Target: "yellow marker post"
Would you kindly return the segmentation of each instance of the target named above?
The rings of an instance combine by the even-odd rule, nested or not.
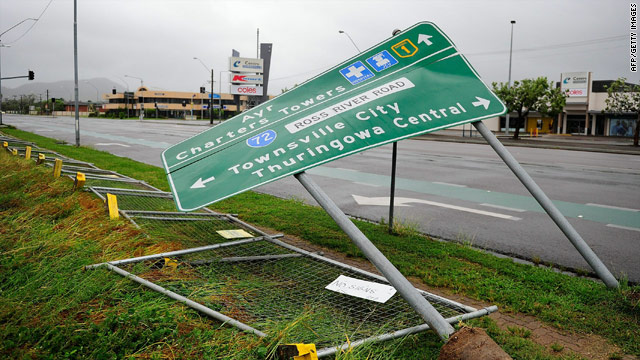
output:
[[[283,359],[290,360],[288,359],[299,360],[318,360],[318,358],[315,344],[289,344],[277,346],[277,353],[278,359]]]
[[[31,157],[31,150],[32,150],[31,146],[26,146],[25,149],[25,159],[30,159]]]
[[[14,148],[13,148],[10,150],[12,155],[17,156],[18,154],[18,150]]]
[[[57,178],[61,176],[61,170],[63,162],[61,159],[57,159],[56,157],[53,170],[53,176]]]
[[[76,172],[76,177],[74,181],[74,190],[77,190],[83,187],[86,181],[85,174],[80,172]]]
[[[36,165],[40,165],[43,164],[46,158],[45,154],[41,153],[39,153],[38,156],[38,158],[36,162]]]
[[[177,269],[179,263],[178,260],[169,258],[164,258],[165,263],[165,267],[168,267],[174,270]]]
[[[105,201],[108,212],[110,219],[115,220],[119,219],[119,215],[117,202],[117,198],[114,194],[107,193],[106,195],[106,199]]]
[[[4,141],[2,147],[3,145],[3,148],[7,149],[8,147],[8,142],[6,141]]]

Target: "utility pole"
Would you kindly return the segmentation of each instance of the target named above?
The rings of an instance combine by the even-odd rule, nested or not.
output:
[[[79,113],[78,88],[78,70],[77,47],[77,0],[74,0],[74,69],[75,83],[74,87],[75,95],[75,122],[76,142],[76,146],[79,147],[80,145]]]
[[[508,88],[512,87],[511,86],[511,78],[512,58],[513,36],[513,31],[514,25],[516,22],[515,20],[511,20],[511,33],[510,48],[509,65],[508,84]],[[507,112],[505,122],[505,135],[509,135],[510,120],[510,116],[509,112]]]
[[[211,72],[211,90],[209,100],[209,106],[210,120],[210,124],[213,124],[213,106],[214,86],[214,70],[212,67]]]

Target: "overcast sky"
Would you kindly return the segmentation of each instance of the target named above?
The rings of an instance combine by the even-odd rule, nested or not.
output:
[[[550,80],[559,81],[561,72],[593,71],[595,79],[613,79],[624,77],[638,84],[638,75],[629,71],[629,1],[578,0],[528,1],[394,1],[304,0],[293,1],[203,0],[78,0],[79,79],[104,77],[132,90],[139,86],[139,80],[124,77],[125,74],[142,78],[149,88],[164,90],[197,91],[211,75],[194,57],[198,57],[215,72],[217,93],[219,72],[227,69],[231,50],[236,49],[245,57],[256,57],[256,28],[260,29],[260,42],[274,43],[269,94],[277,94],[356,54],[355,48],[347,36],[337,31],[345,30],[362,51],[388,38],[394,28],[405,29],[418,22],[431,21],[441,28],[467,57],[486,83],[508,80],[510,20],[517,20],[514,28],[512,80],[546,75]],[[37,18],[50,3],[40,20],[25,34],[34,22],[28,21],[3,35],[0,40],[11,47],[2,49],[2,75],[7,76],[25,73],[28,68],[36,71],[36,81],[47,82],[73,79],[73,0],[0,0],[0,33],[26,18]],[[228,92],[228,75],[223,73],[222,92]],[[27,80],[14,80],[2,86],[17,87]]]

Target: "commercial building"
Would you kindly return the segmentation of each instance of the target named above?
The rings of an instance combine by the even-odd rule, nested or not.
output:
[[[521,132],[527,133],[536,132],[540,134],[550,133],[601,136],[619,136],[632,137],[636,124],[637,114],[616,114],[606,110],[607,89],[615,80],[592,80],[592,72],[573,72],[561,74],[561,81],[555,84],[568,94],[563,112],[556,118],[545,117],[536,112],[530,112],[526,123],[521,128]],[[506,118],[502,116],[484,120],[485,125],[494,132],[505,132]],[[510,116],[510,132],[514,131],[518,113],[512,112]],[[462,130],[462,125],[453,129]],[[467,130],[471,127],[466,125]]]
[[[139,88],[134,92],[129,92],[105,94],[102,96],[106,103],[102,105],[104,111],[108,113],[118,113],[123,112],[130,116],[139,116],[141,108],[147,113],[151,112],[162,118],[209,118],[209,101],[210,93],[151,90],[143,86]],[[222,117],[226,117],[239,111],[243,111],[247,106],[248,96],[239,96],[239,107],[235,102],[233,94],[213,94],[213,109],[222,109]]]

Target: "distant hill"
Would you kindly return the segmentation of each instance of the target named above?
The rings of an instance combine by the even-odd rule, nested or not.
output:
[[[15,88],[6,87],[5,85],[11,81],[3,81],[2,92],[5,100],[16,96],[34,94],[39,101],[40,94],[43,100],[46,99],[47,88],[49,91],[49,97],[62,98],[65,100],[74,100],[74,81],[70,80],[45,83],[34,80]],[[96,102],[96,94],[99,101],[102,102],[102,94],[110,93],[115,86],[118,92],[123,92],[123,85],[105,78],[93,78],[91,79],[81,79],[78,84],[79,98],[80,101],[89,101]]]

